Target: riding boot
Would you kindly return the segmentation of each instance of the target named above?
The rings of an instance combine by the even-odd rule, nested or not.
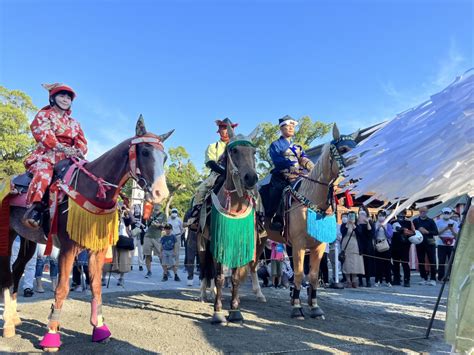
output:
[[[277,210],[274,216],[271,221],[270,225],[270,229],[275,231],[282,232],[284,227],[284,221],[283,217],[284,211],[283,202],[280,202]]]
[[[42,213],[44,209],[43,204],[40,202],[34,202],[26,211],[23,217],[22,222],[26,227],[33,229],[39,229],[42,219]]]

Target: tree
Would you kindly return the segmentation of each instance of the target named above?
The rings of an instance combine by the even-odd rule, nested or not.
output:
[[[170,207],[176,207],[182,215],[190,206],[191,200],[199,184],[203,177],[198,172],[195,166],[190,160],[190,156],[184,147],[178,146],[179,147],[169,149],[168,152],[170,163],[167,169],[166,177],[170,194],[166,204],[165,213],[169,214]]]
[[[268,152],[269,144],[280,137],[280,133],[278,124],[274,124],[267,122],[259,124],[254,141],[257,147],[257,170],[261,178],[268,175],[273,166],[271,159]],[[305,150],[309,148],[311,143],[317,138],[322,137],[329,132],[331,125],[318,121],[313,122],[309,116],[304,116],[298,120],[298,124],[293,141],[297,144],[301,145]]]
[[[37,109],[28,95],[18,90],[10,90],[0,85],[0,178],[24,172],[25,169],[23,163],[24,159],[34,147],[34,139],[31,137],[28,117],[33,114]]]

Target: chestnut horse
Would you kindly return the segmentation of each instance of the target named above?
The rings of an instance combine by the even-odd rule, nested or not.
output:
[[[136,125],[136,136],[121,143],[95,160],[84,165],[85,170],[91,174],[78,171],[73,188],[93,204],[108,204],[113,206],[121,188],[129,178],[134,178],[146,193],[145,197],[149,202],[158,203],[167,198],[169,193],[166,183],[164,167],[166,156],[162,143],[174,132],[172,131],[160,136],[147,132],[141,114]],[[15,333],[15,327],[21,324],[16,305],[18,285],[26,264],[32,257],[37,243],[45,243],[46,239],[43,230],[33,230],[24,226],[21,221],[26,208],[10,207],[9,250],[17,234],[22,237],[22,245],[24,252],[20,253],[10,273],[10,257],[0,257],[0,285],[4,299],[4,324],[3,337],[12,337]],[[51,351],[57,350],[60,346],[59,328],[60,324],[60,311],[69,292],[69,278],[75,258],[83,247],[70,239],[66,230],[68,215],[68,199],[66,198],[58,205],[58,237],[53,241],[60,248],[59,261],[59,280],[55,293],[55,299],[49,318],[48,331],[39,345],[44,349]],[[103,321],[101,307],[102,303],[101,276],[107,248],[97,251],[89,251],[89,269],[92,297],[90,322],[93,327],[93,341],[105,341],[112,335]],[[96,182],[91,179],[90,174],[105,180],[110,188],[106,193],[105,199],[98,199],[96,194],[98,186]],[[10,288],[13,284],[13,290],[10,294]]]
[[[286,212],[288,224],[287,228],[288,234],[285,239],[281,233],[270,229],[270,219],[266,217],[265,224],[268,238],[274,241],[282,243],[289,241],[291,245],[295,276],[291,302],[293,307],[291,316],[295,318],[304,318],[299,295],[303,276],[303,265],[305,252],[308,248],[310,252],[310,266],[308,296],[308,302],[311,318],[324,317],[324,313],[317,303],[316,294],[318,283],[320,262],[326,247],[325,243],[320,242],[308,235],[306,228],[307,224],[307,208],[303,203],[294,202],[293,206]],[[345,163],[341,155],[346,153],[356,145],[355,140],[358,136],[359,131],[352,135],[340,135],[338,128],[334,124],[333,129],[333,141],[323,146],[321,155],[309,175],[302,180],[299,193],[322,211],[329,211],[331,203],[328,197],[330,190],[341,173]],[[263,245],[259,249],[263,250]]]

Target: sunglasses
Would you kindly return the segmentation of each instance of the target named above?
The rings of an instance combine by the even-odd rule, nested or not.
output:
[[[442,213],[448,215],[452,213],[448,211],[444,211],[446,212],[444,212]]]

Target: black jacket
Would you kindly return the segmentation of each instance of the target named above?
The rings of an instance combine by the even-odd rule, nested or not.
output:
[[[419,230],[419,228],[424,227],[428,232],[428,234],[421,233],[423,234],[423,241],[425,241],[428,239],[433,239],[435,235],[439,235],[438,229],[434,220],[428,217],[426,219],[422,219],[418,217],[413,220],[413,224],[414,224],[416,230]]]

